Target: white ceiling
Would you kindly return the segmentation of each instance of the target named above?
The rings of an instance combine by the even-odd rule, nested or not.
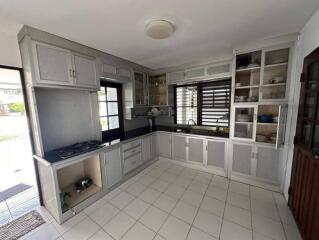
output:
[[[9,26],[4,26],[1,20],[2,27],[1,32],[11,29],[16,29],[19,24],[26,24],[115,55],[154,69],[183,64],[201,60],[219,58],[223,56],[229,56],[234,45],[241,44],[246,42],[300,31],[303,26],[318,6],[318,0],[173,0],[163,0],[157,1],[153,0],[0,0],[0,18],[5,19]],[[168,40],[152,40],[144,34],[145,23],[152,19],[165,19],[175,23],[176,31]]]

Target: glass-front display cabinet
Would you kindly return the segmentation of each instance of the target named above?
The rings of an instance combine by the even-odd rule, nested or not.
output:
[[[256,110],[256,106],[238,106],[240,107],[235,106],[234,108],[235,112],[234,119],[235,117],[234,125],[233,138],[235,139],[254,140],[255,136],[255,127]]]
[[[147,77],[145,73],[139,72],[134,72],[134,95],[135,105],[147,105]]]
[[[166,105],[167,105],[167,91],[166,74],[161,74],[163,75],[150,76],[148,86],[149,84],[149,105],[161,106]]]

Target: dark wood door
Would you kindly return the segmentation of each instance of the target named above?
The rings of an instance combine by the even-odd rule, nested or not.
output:
[[[304,59],[303,71],[301,79],[300,102],[298,112],[298,119],[295,138],[294,155],[291,183],[289,191],[289,205],[292,211],[302,236],[306,240],[319,240],[319,103],[319,48],[318,48]]]

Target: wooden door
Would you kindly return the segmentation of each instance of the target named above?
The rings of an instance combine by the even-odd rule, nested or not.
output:
[[[97,87],[98,85],[98,81],[96,73],[95,59],[93,58],[88,57],[76,54],[75,53],[73,60],[74,60],[75,76],[76,85],[81,86]]]
[[[318,48],[304,59],[303,73],[301,77],[300,104],[299,103],[297,126],[296,131],[294,151],[294,156],[291,181],[289,192],[289,205],[292,211],[302,236],[306,240],[315,240],[319,239],[319,113],[318,109],[319,93],[319,48]]]

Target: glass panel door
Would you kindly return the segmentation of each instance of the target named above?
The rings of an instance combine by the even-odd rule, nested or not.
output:
[[[239,107],[235,106],[235,117],[234,136],[235,138],[246,139],[254,140],[255,125],[256,115],[255,106]]]
[[[144,75],[143,73],[135,72],[134,75],[134,84],[135,100],[135,104],[138,105],[144,105],[145,103],[145,80]]]

